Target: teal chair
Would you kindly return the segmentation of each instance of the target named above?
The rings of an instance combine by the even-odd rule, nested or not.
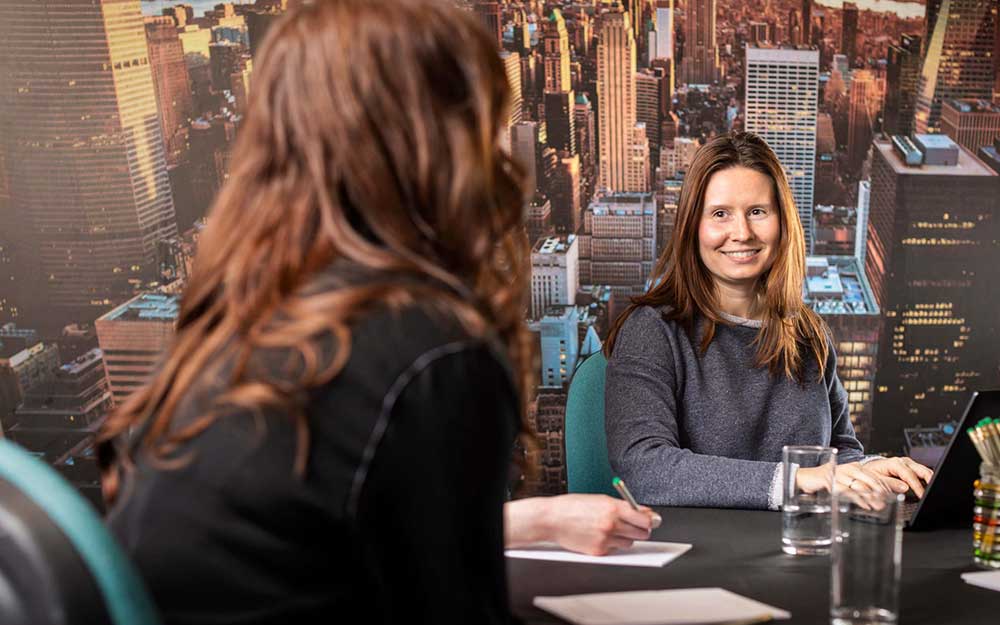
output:
[[[92,506],[52,468],[12,442],[0,439],[0,594],[0,622],[39,625],[158,625],[160,621],[150,598],[137,573]]]
[[[612,485],[612,470],[608,459],[604,415],[604,400],[606,357],[599,351],[589,357],[577,368],[569,388],[566,408],[564,437],[566,456],[568,491],[572,493],[591,493],[618,496]]]

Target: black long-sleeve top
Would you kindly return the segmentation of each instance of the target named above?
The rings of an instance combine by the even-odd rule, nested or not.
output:
[[[503,359],[483,340],[471,338],[456,323],[414,307],[395,313],[382,310],[354,327],[350,358],[340,375],[312,395],[307,407],[310,436],[308,469],[304,479],[294,476],[296,437],[292,420],[283,414],[228,413],[181,450],[196,452],[187,465],[175,469],[157,468],[141,453],[117,504],[109,513],[109,526],[139,568],[167,625],[360,622],[371,623],[500,623],[509,621],[503,552],[502,508],[511,447],[518,425],[517,396]],[[182,403],[178,424],[196,416],[205,396]]]

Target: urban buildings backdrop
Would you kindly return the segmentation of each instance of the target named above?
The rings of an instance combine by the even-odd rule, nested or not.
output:
[[[611,321],[631,297],[645,290],[655,261],[671,234],[681,185],[694,153],[708,137],[733,129],[754,130],[770,143],[787,171],[810,248],[804,297],[831,325],[856,430],[871,450],[933,455],[973,389],[1000,386],[1000,280],[995,279],[1000,256],[1000,44],[997,0],[929,0],[922,2],[811,0],[457,0],[495,38],[512,90],[511,110],[501,141],[527,170],[532,194],[525,206],[526,229],[533,245],[530,307],[524,312],[538,338],[541,356],[537,395],[529,414],[541,445],[532,459],[541,469],[526,490],[552,493],[565,489],[563,426],[567,389],[578,363],[598,349]],[[233,3],[120,0],[0,0],[0,423],[5,434],[51,463],[98,502],[92,438],[108,411],[148,378],[172,332],[178,304],[212,200],[226,179],[232,143],[240,128],[262,39],[290,0]]]

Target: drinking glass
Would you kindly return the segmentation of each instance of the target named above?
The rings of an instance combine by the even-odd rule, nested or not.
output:
[[[836,466],[837,450],[831,447],[813,446],[784,446],[783,451],[782,546],[782,551],[792,555],[824,555],[829,553],[831,541],[831,510],[834,470]],[[796,484],[796,473],[800,468],[822,467],[825,485],[817,490],[813,484],[810,492]]]
[[[837,491],[833,505],[833,530],[831,590],[831,624],[836,625],[877,625],[897,623],[898,618],[898,601],[900,581],[902,538],[902,519],[901,510],[905,496],[886,492]]]

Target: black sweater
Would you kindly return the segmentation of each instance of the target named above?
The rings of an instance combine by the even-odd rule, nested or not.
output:
[[[354,328],[350,360],[333,381],[313,394],[306,408],[311,437],[307,475],[301,480],[294,475],[295,429],[288,415],[268,413],[255,419],[249,412],[226,415],[182,450],[195,452],[189,464],[177,469],[156,468],[140,453],[118,504],[109,513],[109,525],[140,570],[167,624],[362,623],[499,623],[509,621],[503,552],[502,509],[507,471],[518,419],[517,396],[503,361],[485,341],[470,338],[457,324],[412,307],[399,313],[377,312]],[[176,417],[180,424],[196,416],[206,397],[184,402]]]

